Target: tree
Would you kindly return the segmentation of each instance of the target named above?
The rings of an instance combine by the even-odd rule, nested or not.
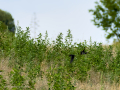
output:
[[[6,25],[8,26],[9,31],[13,32],[14,34],[15,32],[15,28],[14,19],[13,19],[11,14],[8,12],[4,11],[0,9],[0,21],[1,21]]]
[[[11,32],[8,30],[8,26],[6,24],[5,26],[5,22],[4,24],[1,20],[0,23],[0,50],[2,47],[3,50],[7,49],[5,50],[9,50],[12,44],[11,44],[13,41],[14,37],[15,37],[13,32]]]
[[[105,32],[109,33],[108,34],[106,37],[106,39],[109,39],[115,36],[116,36],[119,41],[120,37],[120,32],[119,34],[120,28],[120,0],[100,0],[100,5],[98,2],[94,2],[96,3],[95,10],[91,9],[89,11],[90,13],[91,11],[94,17],[94,19],[92,20],[97,27],[102,27]],[[110,32],[108,32],[106,31],[110,30]]]

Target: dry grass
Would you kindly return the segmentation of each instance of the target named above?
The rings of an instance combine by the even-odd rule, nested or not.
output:
[[[0,70],[3,70],[3,72],[0,72],[0,75],[2,75],[4,79],[5,79],[7,84],[9,85],[10,84],[9,80],[9,76],[8,75],[12,69],[13,68],[9,68],[8,66],[9,60],[7,59],[2,58],[0,62]],[[10,86],[7,87],[12,88]]]
[[[88,77],[86,81],[87,82],[80,82],[80,81],[73,78],[72,77],[72,82],[71,80],[72,84],[76,87],[76,90],[120,90],[120,86],[115,84],[110,85],[110,84],[104,81],[103,80],[101,84],[101,80],[100,77],[101,79],[101,74],[99,72],[97,73],[92,70],[91,70],[87,73],[91,76],[90,78]],[[2,75],[3,75],[4,78],[7,82],[7,84],[10,84],[9,81],[8,73],[13,69],[11,68],[9,68],[8,65],[9,61],[7,60],[3,60],[5,59],[1,60],[0,66],[0,70],[1,70],[5,71],[0,73]],[[48,90],[48,86],[47,84],[48,82],[46,77],[45,74],[41,80],[41,77],[37,77],[36,79],[36,83],[35,86],[36,90]],[[47,72],[45,71],[49,68],[48,67],[45,63],[45,61],[43,61],[41,65],[42,69],[40,69],[44,72]],[[13,87],[9,86],[9,89]]]

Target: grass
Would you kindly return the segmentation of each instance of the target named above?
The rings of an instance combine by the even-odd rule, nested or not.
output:
[[[52,41],[52,45],[49,41],[48,35],[46,31],[44,40],[42,36],[41,32],[38,37],[36,43],[33,38],[32,40],[30,37],[29,28],[26,28],[26,31],[22,31],[20,27],[19,27],[15,37],[12,37],[7,33],[5,37],[2,36],[0,39],[0,72],[0,90],[119,90],[120,88],[119,84],[120,70],[119,54],[120,50],[119,48],[120,44],[119,42],[115,42],[111,45],[107,46],[106,45],[102,45],[102,43],[98,43],[90,41],[91,45],[87,45],[86,42],[74,43],[72,46],[72,35],[70,30],[67,31],[68,35],[65,38],[65,42],[63,42],[63,34],[61,33],[58,35],[55,41]],[[72,59],[68,56],[71,54],[75,54],[74,60],[71,64],[69,59]],[[84,55],[80,55],[80,51],[82,51],[86,46],[86,52],[90,52]]]

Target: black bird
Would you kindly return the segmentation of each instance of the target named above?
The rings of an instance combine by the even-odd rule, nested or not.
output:
[[[84,50],[80,52],[81,55],[86,54],[88,53],[86,52],[85,51],[85,47]]]
[[[71,56],[71,60],[70,63],[72,63],[75,55],[68,55]]]

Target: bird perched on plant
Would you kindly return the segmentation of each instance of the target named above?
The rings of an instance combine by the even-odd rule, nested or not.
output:
[[[74,59],[74,56],[76,55],[72,55],[72,54],[68,56],[71,56],[71,60],[70,63],[72,63]]]
[[[84,46],[84,50],[80,52],[81,55],[86,54],[88,53],[86,51],[85,53],[85,48]]]

